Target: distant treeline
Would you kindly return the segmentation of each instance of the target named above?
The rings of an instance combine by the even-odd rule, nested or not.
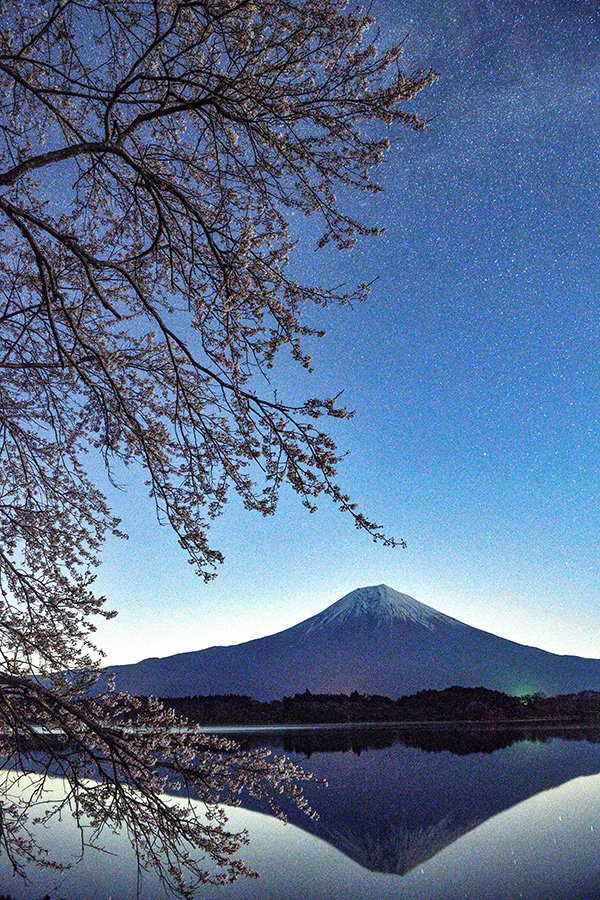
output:
[[[455,722],[463,720],[489,722],[544,720],[588,723],[600,722],[600,692],[586,691],[580,693],[548,697],[538,694],[517,697],[482,687],[475,688],[451,687],[443,690],[426,690],[394,700],[381,695],[341,694],[313,694],[309,691],[269,702],[260,702],[248,696],[235,694],[173,698],[164,699],[164,703],[191,721],[205,725],[259,725],[412,722],[441,721]]]

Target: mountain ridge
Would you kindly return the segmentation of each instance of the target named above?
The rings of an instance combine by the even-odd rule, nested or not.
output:
[[[358,691],[367,694],[382,694],[395,697],[427,688],[440,689],[454,685],[488,687],[511,694],[530,693],[570,693],[587,689],[600,691],[600,661],[571,655],[561,656],[499,637],[465,624],[383,584],[356,589],[315,615],[280,632],[236,645],[224,645],[158,658],[145,659],[132,665],[110,667],[107,671],[115,676],[117,688],[136,694],[154,694],[167,697],[187,695],[241,693],[266,701],[306,690],[325,693]]]

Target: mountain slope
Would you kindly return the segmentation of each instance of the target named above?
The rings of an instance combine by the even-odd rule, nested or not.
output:
[[[558,655],[509,641],[467,625],[384,585],[355,590],[315,616],[277,634],[232,646],[217,647],[110,668],[119,689],[142,695],[177,696],[236,693],[248,694],[262,701],[309,690],[314,693],[360,692],[395,697],[427,688],[441,689],[452,685],[485,686],[512,694],[540,692],[551,694],[574,692],[586,689],[600,690],[600,660]]]

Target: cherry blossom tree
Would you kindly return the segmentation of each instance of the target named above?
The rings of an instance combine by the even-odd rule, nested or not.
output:
[[[228,833],[220,802],[234,802],[241,792],[299,795],[302,774],[289,762],[177,727],[160,704],[92,690],[101,657],[93,642],[94,619],[112,616],[91,585],[105,535],[121,533],[88,461],[98,456],[110,477],[118,465],[143,467],[159,519],[168,523],[202,578],[211,579],[223,556],[208,541],[209,526],[234,490],[249,510],[274,514],[282,485],[289,484],[310,510],[326,495],[377,541],[396,543],[357,509],[335,479],[340,455],[320,419],[350,415],[331,397],[288,403],[278,398],[267,375],[283,346],[303,368],[310,368],[304,340],[318,333],[302,318],[303,309],[360,299],[367,286],[348,292],[301,283],[287,266],[293,248],[292,217],[314,216],[320,230],[319,247],[351,248],[357,239],[378,231],[344,212],[335,192],[379,191],[372,174],[389,147],[387,130],[398,123],[418,131],[425,126],[408,104],[434,77],[431,72],[402,73],[399,45],[380,52],[371,15],[340,0],[2,0],[0,43],[0,715],[3,755],[16,772],[33,753],[40,779],[53,772],[66,778],[69,807],[97,831],[105,822],[128,829],[142,865],[157,868],[173,888],[185,893],[185,880],[232,879],[246,868],[235,856],[245,837]],[[41,853],[29,831],[27,801],[10,800],[1,815],[0,841],[15,863]],[[174,781],[208,805],[208,819],[163,797]],[[204,855],[216,868],[197,862]]]

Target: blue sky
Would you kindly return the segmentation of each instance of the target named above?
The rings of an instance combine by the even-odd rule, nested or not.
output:
[[[326,503],[311,516],[287,493],[274,520],[251,515],[234,502],[213,530],[213,542],[227,554],[216,581],[207,586],[197,579],[168,531],[153,523],[151,505],[136,482],[114,500],[131,540],[107,544],[98,583],[120,615],[100,628],[99,640],[112,664],[241,641],[279,630],[306,618],[358,586],[384,582],[470,624],[521,642],[558,652],[600,657],[599,473],[600,313],[597,243],[599,18],[592,3],[543,0],[462,0],[449,3],[379,0],[373,5],[386,41],[406,34],[406,69],[432,65],[442,77],[416,104],[434,121],[425,134],[398,131],[380,175],[386,193],[358,201],[362,215],[388,229],[384,237],[368,240],[351,254],[318,253],[301,246],[292,265],[312,280],[333,283],[378,278],[369,301],[355,308],[306,313],[310,321],[325,325],[329,335],[312,347],[317,372],[311,377],[294,374],[283,360],[279,370],[279,396],[331,394],[342,388],[356,418],[335,426],[340,445],[350,450],[339,477],[367,513],[409,544],[405,551],[377,547]]]

